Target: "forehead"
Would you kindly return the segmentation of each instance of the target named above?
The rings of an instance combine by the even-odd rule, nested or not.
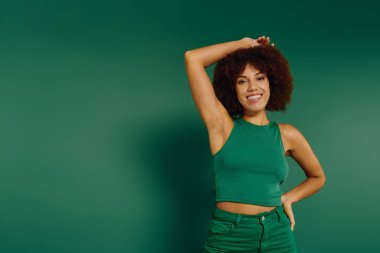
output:
[[[239,77],[254,76],[260,74],[258,73],[263,73],[260,70],[249,64],[247,64],[244,69],[243,71],[239,76]]]

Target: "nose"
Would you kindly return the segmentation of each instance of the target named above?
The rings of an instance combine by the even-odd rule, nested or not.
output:
[[[249,82],[248,86],[248,90],[251,91],[257,90],[259,88],[257,88],[255,83],[253,82]]]

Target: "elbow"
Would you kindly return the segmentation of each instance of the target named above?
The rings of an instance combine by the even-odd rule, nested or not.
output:
[[[185,52],[184,55],[184,59],[187,60],[190,56],[190,51],[189,50]]]
[[[189,51],[186,51],[184,55],[184,59],[185,61],[189,61],[194,59],[194,55],[192,54],[191,50],[187,50]]]
[[[326,181],[326,176],[322,176],[324,177],[321,177],[321,187],[323,187],[325,185]]]

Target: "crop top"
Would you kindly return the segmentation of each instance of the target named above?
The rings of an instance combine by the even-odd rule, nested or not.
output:
[[[288,175],[289,167],[285,155],[279,127],[276,121],[271,121],[266,125],[256,125],[240,117],[235,116],[231,117],[234,123],[232,130],[227,140],[220,150],[212,156],[214,168],[216,202],[222,201],[237,202],[267,206],[282,206],[281,196],[283,192],[281,191],[280,186],[285,180]]]

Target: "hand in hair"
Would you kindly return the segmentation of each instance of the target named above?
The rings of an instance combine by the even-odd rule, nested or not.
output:
[[[242,40],[248,41],[248,42],[252,47],[266,44],[269,44],[270,37],[262,36],[257,39],[253,39],[248,37],[243,38]],[[273,43],[270,45],[274,46],[275,44]]]

